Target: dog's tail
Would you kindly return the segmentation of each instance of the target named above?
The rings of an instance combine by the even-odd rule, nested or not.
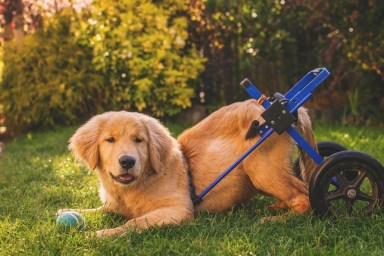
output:
[[[310,118],[305,108],[302,107],[298,109],[298,119],[297,128],[299,132],[308,143],[318,152],[317,144],[314,137]],[[302,178],[305,184],[308,185],[311,177],[317,167],[317,163],[302,149],[299,148],[299,164]]]

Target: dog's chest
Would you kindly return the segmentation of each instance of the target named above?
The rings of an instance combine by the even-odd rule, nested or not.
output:
[[[145,214],[148,210],[148,201],[147,203],[143,202],[143,198],[140,196],[134,195],[128,194],[130,195],[124,194],[118,194],[114,196],[114,200],[116,203],[116,212],[120,214],[129,218],[136,218]]]
[[[106,190],[103,186],[101,186],[99,191],[99,195],[102,202],[106,207],[107,208],[120,215],[122,215],[126,217],[131,218],[133,217],[132,207],[129,207],[126,203],[124,196],[123,196],[116,190],[111,191]]]

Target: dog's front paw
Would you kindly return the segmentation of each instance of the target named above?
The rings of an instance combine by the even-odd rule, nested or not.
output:
[[[116,227],[118,228],[108,229],[100,230],[95,233],[96,237],[105,237],[120,236],[124,236],[122,235],[126,234],[126,229],[122,227]]]
[[[94,235],[95,237],[102,238],[107,238],[118,235],[118,234],[115,233],[110,231],[109,229],[103,229],[105,230],[100,230],[95,232]]]
[[[108,236],[108,233],[104,231],[107,231],[105,230],[98,230],[100,231],[96,231],[94,234],[94,236],[100,238]]]

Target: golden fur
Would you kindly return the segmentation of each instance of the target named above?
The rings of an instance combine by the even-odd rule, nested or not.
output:
[[[87,164],[90,169],[95,170],[100,180],[100,196],[104,205],[98,209],[85,210],[81,212],[110,211],[123,215],[129,219],[123,226],[111,229],[97,231],[97,236],[122,234],[128,229],[140,230],[166,224],[179,224],[180,222],[193,219],[193,207],[189,192],[189,186],[186,161],[188,165],[197,194],[201,192],[256,141],[260,136],[245,141],[245,136],[253,120],[263,121],[261,115],[263,108],[252,99],[221,108],[199,123],[181,134],[176,141],[162,125],[155,119],[139,113],[122,112],[108,112],[94,117],[76,131],[70,140],[69,147],[76,156]],[[292,155],[294,148],[294,141],[285,133],[281,135],[274,134],[269,138],[204,197],[203,201],[195,207],[196,211],[223,212],[250,199],[258,193],[263,193],[279,199],[271,208],[282,208],[287,207],[294,213],[304,213],[310,210],[307,187],[292,172]],[[309,118],[304,109],[299,109],[298,131],[315,147]],[[311,170],[316,164],[305,155],[301,155],[301,170],[306,184],[311,174],[306,170]],[[118,161],[123,155],[136,159],[135,165],[127,169],[122,168]],[[122,177],[123,181],[129,180],[129,184],[123,184],[115,177]],[[131,177],[136,177],[131,184]]]
[[[100,197],[103,203],[102,208],[80,211],[84,212],[107,211],[118,213],[130,219],[122,227],[97,231],[97,236],[122,234],[128,229],[142,230],[152,226],[160,226],[166,224],[176,224],[193,218],[193,208],[188,189],[188,181],[184,159],[176,141],[164,127],[155,119],[142,114],[120,111],[122,112],[108,112],[94,117],[84,125],[78,129],[71,138],[69,147],[76,156],[87,164],[89,168],[96,171],[100,181]],[[128,156],[136,159],[135,165],[127,170],[119,166],[119,159],[123,156]],[[128,174],[136,178],[131,184],[121,184],[112,177]]]
[[[294,142],[286,132],[281,135],[273,134],[254,151],[235,169],[205,196],[202,202],[196,206],[198,210],[213,212],[223,212],[252,198],[259,192],[275,197],[279,201],[271,207],[278,208],[288,207],[294,213],[302,213],[310,211],[307,186],[293,174],[292,165],[292,156],[294,149]],[[264,111],[262,106],[258,105],[254,99],[243,102],[235,103],[218,110],[196,125],[184,132],[178,137],[178,141],[187,160],[190,168],[193,183],[198,194],[204,189],[245,152],[261,137],[259,136],[245,141],[246,134],[253,120],[258,120],[261,125],[264,121],[260,114]],[[310,144],[316,148],[310,121],[305,109],[301,108],[299,112],[298,128]],[[301,153],[301,166],[303,171],[305,183],[308,184],[311,173],[316,165],[306,154]]]

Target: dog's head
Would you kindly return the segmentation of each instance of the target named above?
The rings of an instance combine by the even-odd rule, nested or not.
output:
[[[94,117],[76,131],[76,133],[71,137],[69,147],[76,157],[82,160],[93,170],[97,168],[101,173],[105,179],[109,179],[114,182],[120,185],[127,185],[135,183],[141,180],[146,176],[161,172],[170,160],[171,149],[177,146],[176,142],[172,137],[167,129],[161,125],[159,121],[143,114],[121,111],[119,112],[108,112]]]

